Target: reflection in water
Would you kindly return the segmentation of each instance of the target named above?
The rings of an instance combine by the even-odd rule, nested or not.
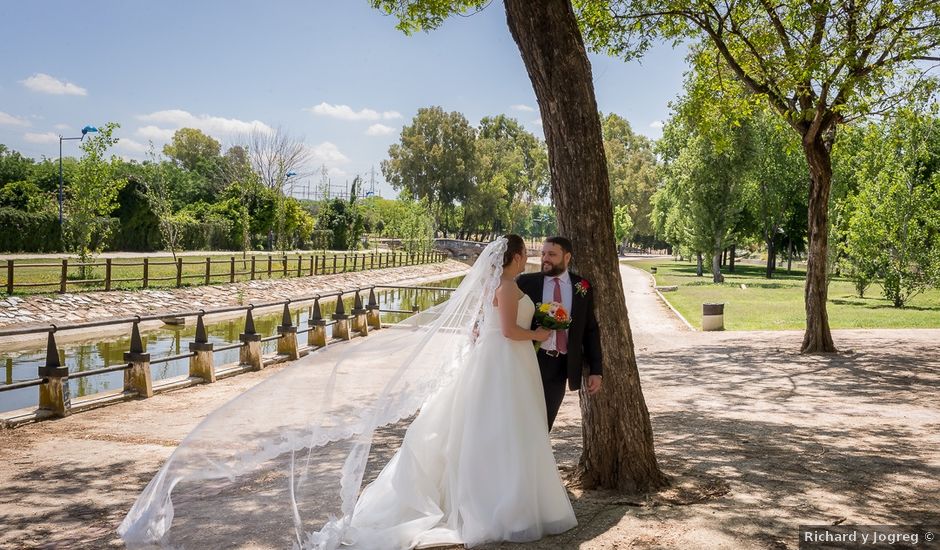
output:
[[[79,343],[60,345],[65,351],[65,364],[71,372],[81,372],[124,363],[123,353],[129,349],[130,334],[89,343]],[[195,340],[195,319],[190,317],[186,326],[166,326],[141,333],[143,343],[152,360],[188,352],[188,343]],[[410,310],[414,304],[423,310],[447,300],[451,292],[407,289],[394,289],[375,293],[381,309]],[[44,364],[46,352],[45,346],[33,346],[20,350],[2,352],[5,362],[5,384],[36,378],[38,368]],[[72,398],[123,388],[123,371],[118,371],[69,380]],[[209,340],[218,346],[238,342],[238,337],[244,329],[244,316],[206,324]],[[36,406],[38,402],[38,386],[0,393],[0,412]],[[188,358],[154,365],[151,370],[154,381],[188,375]],[[264,337],[274,335],[281,320],[281,311],[253,317],[256,331]],[[309,326],[308,321],[312,314],[313,302],[305,303],[291,311],[293,323],[302,330]],[[233,349],[213,354],[216,366],[236,363],[239,359],[239,349]],[[329,320],[335,310],[336,298],[329,298],[320,303],[323,318]],[[383,323],[395,323],[407,318],[410,314],[382,313]],[[463,278],[459,277],[433,283],[433,286],[455,288]],[[262,353],[267,354],[276,352],[276,341],[262,342]],[[353,308],[354,296],[349,294],[344,297],[344,306],[347,313]],[[298,336],[300,345],[306,345],[306,334]],[[367,292],[363,294],[364,304],[369,296]]]

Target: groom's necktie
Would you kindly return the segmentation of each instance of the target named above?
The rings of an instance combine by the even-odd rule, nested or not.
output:
[[[556,330],[556,350],[560,353],[567,353],[567,330]],[[553,301],[563,305],[563,303],[560,280],[559,276],[554,278],[555,288],[554,286]]]

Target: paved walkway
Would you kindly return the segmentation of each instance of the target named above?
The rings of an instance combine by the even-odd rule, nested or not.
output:
[[[676,320],[650,289],[648,275],[624,265],[622,272],[645,397],[651,414],[659,464],[673,480],[673,487],[650,497],[570,490],[580,526],[563,535],[516,547],[529,549],[698,548],[796,548],[798,524],[940,524],[936,503],[940,497],[940,331],[836,331],[836,342],[845,352],[832,356],[800,356],[798,332],[692,333]],[[85,413],[0,433],[0,547],[99,548],[120,546],[112,532],[141,489],[181,439],[197,422],[216,407],[284,367],[275,368]],[[577,396],[569,393],[552,436],[562,474],[568,477],[577,465],[581,439]],[[393,450],[400,429],[392,432],[377,454]],[[608,358],[608,369],[617,368],[616,358]]]

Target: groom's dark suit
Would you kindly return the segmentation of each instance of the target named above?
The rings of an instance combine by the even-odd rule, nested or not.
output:
[[[577,390],[581,388],[583,367],[587,364],[590,375],[602,375],[601,350],[599,332],[594,310],[594,299],[593,288],[589,284],[586,293],[578,291],[576,287],[583,279],[569,271],[572,287],[571,325],[568,331],[568,353],[553,357],[540,350],[537,355],[540,368],[548,415],[549,430],[551,429],[565,393],[566,386],[572,390]],[[537,304],[544,301],[543,294],[545,275],[541,272],[522,274],[517,279],[518,287]],[[537,324],[533,319],[532,329],[536,328]]]

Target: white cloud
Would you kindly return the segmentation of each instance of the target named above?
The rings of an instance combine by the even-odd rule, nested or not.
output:
[[[4,125],[21,126],[27,127],[31,125],[29,121],[25,119],[8,114],[4,112],[0,111],[0,125]]]
[[[527,105],[523,104],[517,104],[511,106],[512,109],[517,111],[528,112],[533,112],[536,110],[535,109]]]
[[[60,80],[47,74],[41,73],[37,73],[19,82],[27,88],[33,91],[43,93],[57,95],[68,95],[87,96],[87,90],[73,83]]]
[[[68,130],[72,127],[66,124],[61,123],[59,124],[54,125],[54,129],[55,128],[59,130]]]
[[[367,108],[355,111],[348,105],[335,105],[323,102],[313,107],[303,109],[303,110],[319,116],[325,116],[345,120],[355,121],[362,120],[378,120],[383,119],[387,120],[401,118],[402,115],[396,111],[385,111],[381,113],[375,110]]]
[[[332,167],[334,168],[329,168],[328,172],[330,177],[339,180],[347,177],[351,175],[344,170],[340,168]]]
[[[660,120],[654,120],[650,125],[649,124],[650,128],[658,129],[662,129],[664,126],[664,122]]]
[[[246,121],[241,120],[207,115],[194,115],[186,111],[178,109],[173,109],[154,112],[149,114],[139,115],[135,118],[144,122],[150,122],[171,128],[161,128],[152,125],[141,128],[137,133],[143,137],[155,138],[159,136],[168,136],[159,139],[168,139],[172,136],[175,129],[187,127],[199,129],[213,136],[229,136],[246,134],[255,131],[270,133],[274,131],[270,126],[258,120]]]
[[[120,138],[115,147],[132,153],[143,153],[149,151],[149,146],[128,138]]]
[[[52,132],[48,132],[44,133],[25,133],[24,138],[27,142],[41,144],[55,143],[59,140],[59,136]]]
[[[329,166],[349,162],[349,158],[339,150],[337,146],[330,142],[326,141],[318,145],[308,146],[311,156],[310,161],[316,165],[325,164]]]
[[[148,125],[137,129],[135,133],[138,136],[145,139],[155,141],[169,141],[175,132],[175,130],[162,128],[152,125]]]
[[[394,130],[394,128],[381,124],[377,123],[372,125],[366,130],[366,134],[372,136],[379,136],[391,134]]]

